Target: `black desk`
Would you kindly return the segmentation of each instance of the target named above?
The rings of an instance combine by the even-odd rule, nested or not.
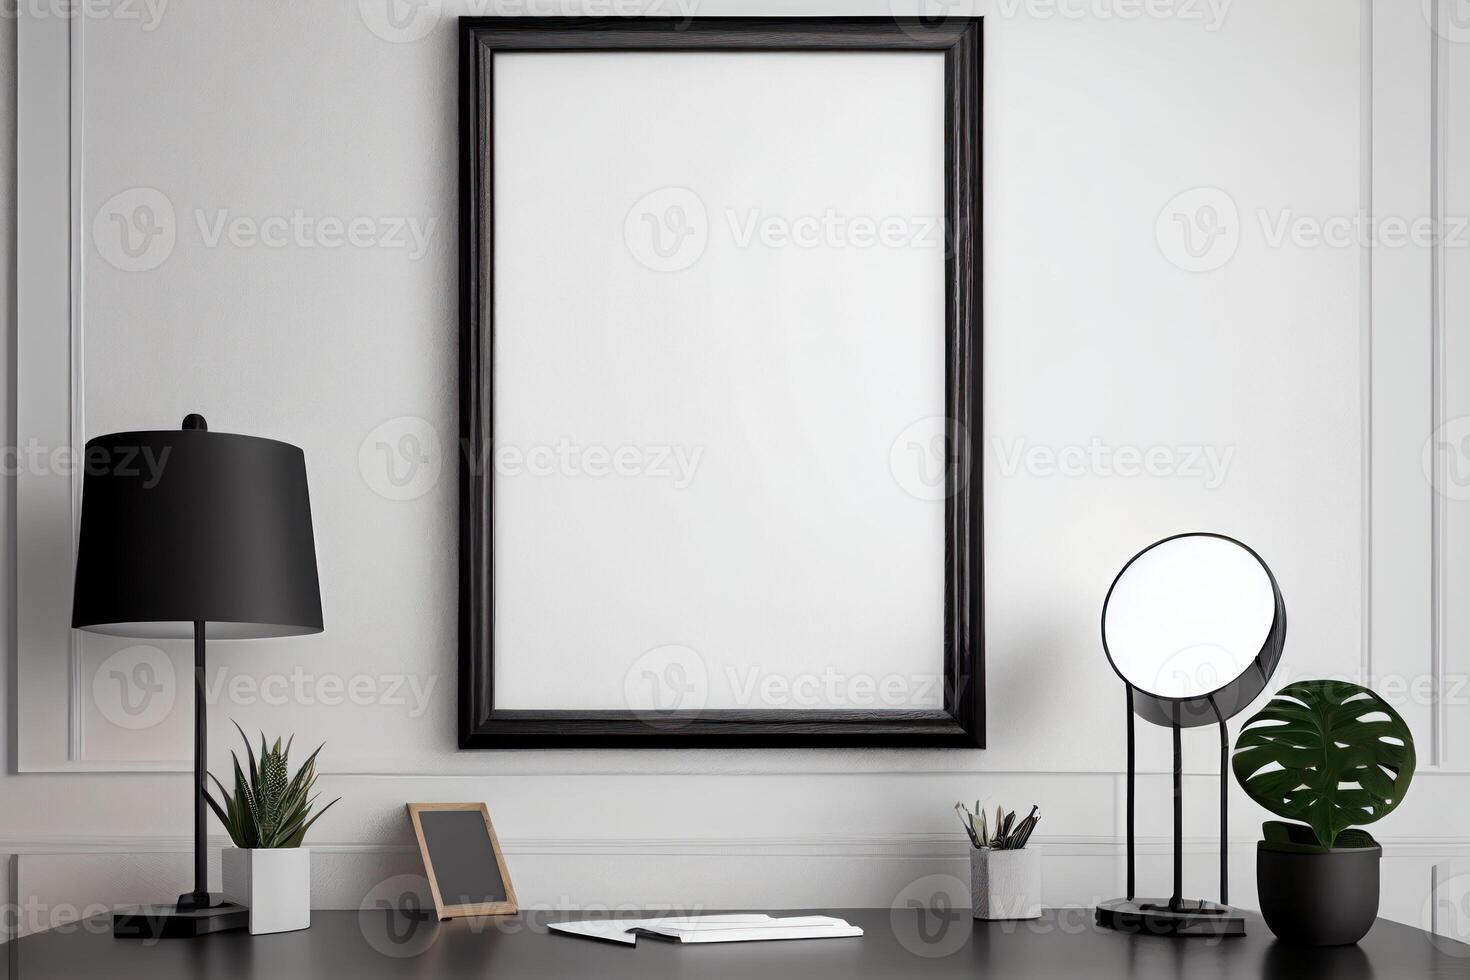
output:
[[[1323,978],[1329,980],[1465,977],[1470,974],[1470,947],[1431,937],[1420,930],[1381,920],[1359,946],[1312,950],[1280,945],[1257,917],[1249,916],[1247,937],[1212,941],[1125,935],[1096,929],[1089,909],[1058,910],[1030,923],[982,923],[958,916],[940,918],[909,910],[832,910],[865,930],[863,938],[690,946],[640,939],[636,949],[545,932],[548,917],[581,918],[569,913],[535,913],[498,920],[457,920],[445,923],[409,919],[392,912],[314,912],[310,930],[256,938],[240,933],[152,944],[112,939],[107,917],[20,940],[11,951],[12,980],[77,980],[94,976],[117,980],[292,980],[318,978],[447,980],[551,978],[573,980],[669,978],[752,980],[882,978],[1036,980],[1070,977],[1103,980],[1130,978]]]

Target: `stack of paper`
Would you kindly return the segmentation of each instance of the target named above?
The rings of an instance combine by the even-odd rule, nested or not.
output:
[[[548,924],[550,929],[568,934],[634,945],[639,934],[684,943],[702,943],[850,937],[863,935],[862,930],[838,918],[818,915],[777,918],[764,914],[732,914],[692,917],[664,917],[641,919],[609,919],[553,923]]]

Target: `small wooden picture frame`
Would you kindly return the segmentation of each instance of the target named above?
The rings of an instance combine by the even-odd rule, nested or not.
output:
[[[517,901],[500,846],[484,803],[410,803],[407,808],[421,854],[437,916],[441,920],[458,917],[515,914],[518,910]]]

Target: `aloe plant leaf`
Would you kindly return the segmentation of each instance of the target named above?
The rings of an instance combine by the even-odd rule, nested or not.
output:
[[[206,801],[226,829],[235,845],[244,848],[300,847],[306,832],[337,799],[313,815],[312,811],[319,797],[313,791],[317,776],[316,761],[325,744],[319,745],[293,775],[289,755],[295,735],[268,740],[261,731],[258,757],[251,740],[235,722],[247,754],[247,763],[243,767],[237,753],[231,752],[234,793],[230,792],[218,776],[208,774],[219,794],[205,790]]]
[[[246,748],[249,765],[249,774],[252,785],[256,778],[256,763],[254,754],[251,749],[251,744],[249,738],[247,737],[238,723],[232,720],[244,743]],[[238,765],[238,759],[236,763]]]
[[[312,825],[334,805],[341,798],[337,798],[329,803],[308,820],[297,830],[291,835],[289,842],[282,846],[299,847],[305,835]]]
[[[1377,821],[1400,805],[1413,775],[1416,762],[1411,731],[1391,705],[1366,687],[1341,681],[1306,681],[1289,685],[1243,725],[1232,761],[1233,774],[1250,797],[1273,813],[1311,826],[1320,847],[1331,847],[1347,828]]]

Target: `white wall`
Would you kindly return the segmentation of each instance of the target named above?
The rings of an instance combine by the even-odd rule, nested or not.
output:
[[[167,426],[198,410],[217,428],[270,435],[304,446],[310,466],[328,631],[318,637],[217,647],[212,661],[248,686],[215,707],[211,767],[228,765],[227,719],[326,743],[324,790],[344,800],[318,827],[318,904],[355,907],[371,884],[411,866],[404,801],[486,799],[526,904],[663,903],[686,907],[886,904],[922,875],[961,872],[965,855],[949,806],[959,797],[1042,804],[1047,901],[1084,903],[1121,893],[1121,693],[1097,646],[1097,611],[1110,576],[1142,544],[1196,526],[1235,534],[1261,551],[1278,575],[1292,617],[1282,680],[1330,674],[1414,683],[1428,674],[1427,543],[1379,562],[1371,542],[1428,542],[1416,517],[1379,520],[1373,491],[1385,480],[1429,514],[1417,451],[1430,427],[1413,398],[1430,371],[1416,310],[1367,303],[1375,271],[1364,248],[1272,241],[1277,222],[1355,216],[1374,190],[1373,67],[1412,74],[1430,33],[1405,3],[1369,33],[1361,5],[1325,0],[1159,4],[1168,17],[1136,16],[1134,4],[992,3],[985,28],[987,751],[455,752],[454,720],[456,490],[452,458],[420,497],[389,500],[382,471],[359,466],[359,449],[419,418],[447,444],[456,430],[455,2],[419,41],[387,29],[377,6],[172,0],[153,30],[133,20],[88,20],[84,27],[83,365],[86,432]],[[89,699],[80,758],[64,772],[0,776],[0,852],[19,854],[19,894],[54,922],[56,905],[166,896],[181,889],[189,781],[177,772],[98,772],[185,757],[189,712],[184,697],[154,727],[120,729]],[[1470,781],[1426,754],[1409,802],[1374,831],[1386,842],[1384,914],[1419,923],[1436,863],[1470,851],[1458,821]],[[311,217],[398,219],[431,232],[423,246],[312,248],[210,243],[220,214],[257,220],[302,210]],[[91,237],[91,217],[140,186],[160,191],[174,211],[175,245],[156,269],[128,272]],[[312,704],[267,704],[248,687],[301,665],[314,676],[434,683],[424,704]],[[1214,745],[1203,733],[1189,740],[1190,891],[1213,893]],[[1166,735],[1144,730],[1143,883],[1167,889]],[[1232,899],[1253,905],[1252,845],[1262,814],[1233,792]],[[1198,257],[1183,249],[1175,214],[1199,223],[1214,206],[1228,232]],[[16,386],[38,383],[16,368],[12,297],[5,409],[14,446]],[[1389,129],[1421,93],[1410,80],[1377,117]],[[14,105],[5,99],[5,187],[13,194]],[[812,3],[803,12],[886,13],[887,3]],[[1071,475],[1048,461],[1097,448],[1109,455]],[[1400,703],[1427,745],[1432,713],[1407,696]],[[14,297],[14,238],[5,234],[2,288]],[[1381,606],[1414,631],[1385,634],[1370,614]],[[1155,476],[1128,475],[1129,453],[1151,451]],[[1464,700],[1441,712],[1446,729],[1466,733]],[[1411,396],[1400,426],[1378,420],[1404,391]],[[13,20],[3,19],[5,74],[13,75]],[[730,3],[704,3],[700,14],[769,12]],[[145,853],[145,858],[78,860],[90,851]],[[1379,359],[1403,368],[1374,385]],[[88,672],[117,647],[88,649]],[[0,485],[12,515],[13,480]]]

